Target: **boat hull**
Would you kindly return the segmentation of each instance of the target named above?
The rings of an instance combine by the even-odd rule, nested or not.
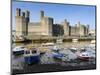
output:
[[[13,51],[13,55],[20,55],[24,54],[24,50],[20,50],[22,51]]]
[[[89,61],[87,60],[91,59],[88,57],[84,57],[78,56],[78,59],[83,60]]]
[[[36,56],[25,56],[24,59],[25,59],[25,63],[30,64],[34,64],[39,63],[40,59],[40,56],[38,55],[34,55]]]
[[[60,59],[62,59],[63,55],[64,54],[58,54],[60,53],[56,54],[53,54],[53,58]]]

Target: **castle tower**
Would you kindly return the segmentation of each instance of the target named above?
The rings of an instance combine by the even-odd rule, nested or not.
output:
[[[17,8],[16,11],[16,16],[21,16],[21,9]]]
[[[30,13],[27,9],[25,12],[26,24],[26,35],[28,35],[28,24],[30,21]]]
[[[30,13],[27,9],[25,12],[25,15],[27,23],[30,21]]]
[[[25,12],[22,12],[22,16],[25,17]]]
[[[17,8],[16,11],[15,21],[16,25],[16,36],[26,36],[27,34],[27,22],[25,16],[25,12],[22,12],[22,16],[21,13],[21,9]]]
[[[80,25],[80,29],[79,32],[80,36],[85,36],[85,26],[84,25]]]
[[[67,22],[66,18],[63,23],[61,24],[63,24],[64,34],[65,36],[69,36],[69,22]]]
[[[40,17],[41,21],[40,19],[41,26],[42,34],[43,35],[51,36],[53,32],[52,31],[53,22],[53,18],[48,17],[44,17],[44,11],[40,11]]]
[[[40,19],[42,20],[44,17],[44,11],[41,10],[40,13]]]
[[[82,28],[83,30],[83,28],[80,23],[80,21],[78,21],[76,27],[77,28],[76,32],[78,36],[84,35],[83,34],[82,30],[83,32]]]
[[[88,24],[86,27],[86,35],[89,35],[89,28],[90,28]]]
[[[80,20],[77,24],[77,27],[80,27]]]

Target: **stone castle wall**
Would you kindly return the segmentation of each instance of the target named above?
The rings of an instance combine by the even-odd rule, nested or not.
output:
[[[81,25],[79,21],[75,26],[71,26],[69,22],[65,19],[64,22],[63,22],[60,24],[54,24],[53,22],[53,18],[49,17],[47,17],[44,15],[44,11],[40,11],[40,22],[30,22],[30,16],[29,18],[30,14],[30,12],[28,11],[24,12],[23,11],[21,16],[21,9],[17,8],[16,11],[16,18],[15,16],[16,20],[16,35],[26,35],[24,36],[31,35],[40,35],[55,36],[84,36],[88,35],[89,29],[89,25],[85,26],[86,25]]]

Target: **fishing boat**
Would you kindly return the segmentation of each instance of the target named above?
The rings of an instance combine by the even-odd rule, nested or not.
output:
[[[52,50],[52,54],[54,58],[59,59],[63,59],[61,58],[65,55],[62,53],[60,53],[60,49],[61,50],[58,46],[54,46]]]
[[[78,58],[82,60],[86,60],[95,59],[95,51],[89,48],[87,48],[87,50],[86,48],[84,52],[80,52],[78,56]]]
[[[23,46],[18,46],[14,48],[13,51],[13,55],[19,55],[24,54],[24,50],[25,50],[27,49]]]
[[[38,49],[34,48],[33,49],[24,51],[24,59],[26,64],[35,64],[39,63],[40,59],[40,53]]]
[[[42,43],[40,47],[39,48],[41,54],[43,54],[50,50],[54,45],[54,43]]]

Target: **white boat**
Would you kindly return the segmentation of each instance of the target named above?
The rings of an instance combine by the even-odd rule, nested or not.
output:
[[[14,56],[15,55],[19,55],[24,54],[24,50],[28,50],[23,46],[18,46],[14,48],[13,51]]]
[[[42,47],[47,46],[54,46],[54,43],[42,43],[41,45]]]
[[[77,52],[78,48],[74,47],[68,49],[74,53]]]
[[[55,45],[56,46],[53,46],[52,50],[57,51],[61,49],[60,47]]]
[[[72,39],[72,42],[76,43],[77,41],[78,43],[78,39]]]
[[[86,60],[95,59],[95,51],[89,48],[86,48],[84,52],[79,53],[78,58],[82,60]]]
[[[60,39],[60,38],[56,40],[56,43],[60,44],[63,43],[63,39]]]

